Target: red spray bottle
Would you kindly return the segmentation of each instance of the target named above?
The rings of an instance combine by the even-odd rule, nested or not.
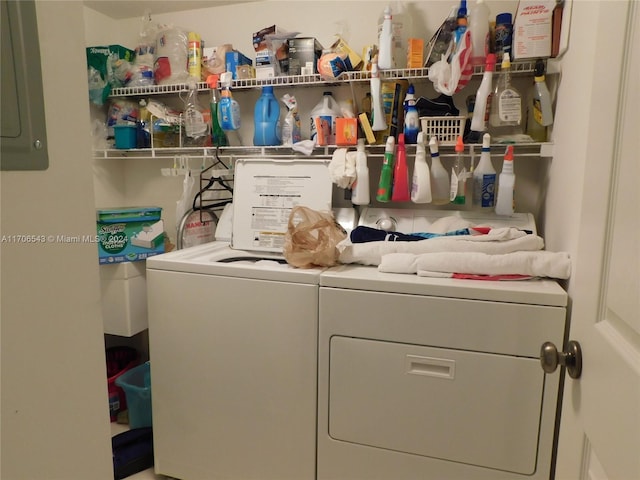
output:
[[[392,192],[392,201],[397,202],[410,201],[410,196],[409,177],[406,156],[406,149],[404,139],[404,134],[400,133],[398,136],[398,140],[396,156],[396,162],[394,168],[394,180]]]

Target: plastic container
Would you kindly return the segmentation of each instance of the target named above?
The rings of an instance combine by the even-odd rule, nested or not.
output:
[[[115,382],[117,386],[121,387],[125,392],[129,418],[129,424],[131,429],[152,426],[151,382],[150,367],[150,362],[146,362],[129,370],[117,378]]]
[[[450,201],[457,205],[464,205],[466,202],[466,186],[467,172],[463,157],[464,147],[462,137],[459,136],[455,147],[456,155],[452,169],[451,178],[451,184]]]
[[[356,154],[356,181],[352,188],[352,203],[356,205],[368,205],[370,202],[370,186],[369,188],[370,177],[365,148],[364,139],[359,139]]]
[[[115,148],[120,149],[132,149],[136,148],[137,144],[138,130],[138,126],[134,124],[124,124],[120,125],[114,125]]]
[[[472,53],[470,59],[471,65],[483,65],[489,50],[489,24],[490,10],[484,0],[477,0],[475,4],[471,7],[469,14],[469,29],[471,33],[471,37]]]
[[[489,134],[484,134],[481,154],[478,166],[474,169],[473,176],[473,205],[483,209],[488,208],[493,208],[495,204],[496,182],[496,171],[492,164],[490,156],[490,146],[491,138]]]
[[[439,147],[437,137],[433,136],[429,140],[429,145],[432,163],[431,170],[431,180],[432,202],[435,205],[444,205],[450,202],[449,196],[450,194],[450,178],[448,173],[442,164],[439,155]]]
[[[116,421],[119,412],[127,409],[127,405],[126,396],[124,390],[115,383],[118,378],[126,372],[134,367],[138,364],[138,354],[135,348],[124,346],[106,348],[106,362],[110,418],[111,422]]]
[[[382,28],[379,35],[378,69],[390,69],[395,67],[393,59],[393,40],[392,19],[392,15],[390,6],[386,6],[384,11],[384,15],[382,24]]]
[[[255,146],[269,146],[280,145],[282,142],[280,120],[280,106],[278,101],[274,95],[272,86],[263,86],[261,95],[257,101],[254,110],[254,135],[253,142]]]
[[[441,145],[455,145],[457,138],[463,134],[466,120],[466,116],[424,116],[420,118],[422,132],[429,138],[435,136]]]
[[[419,115],[416,107],[415,92],[413,84],[410,84],[405,98],[404,105],[405,112],[404,121],[404,135],[406,144],[416,144],[418,133],[420,129],[420,124]]]
[[[194,77],[198,83],[201,79],[201,67],[202,57],[201,38],[199,34],[195,32],[188,32],[188,70],[189,76]]]
[[[486,64],[481,83],[476,94],[475,104],[470,127],[471,131],[485,132],[488,118],[488,112],[487,108],[492,90],[493,73],[495,70],[495,55],[490,53],[486,57]]]
[[[311,140],[315,140],[318,145],[330,145],[335,144],[336,119],[340,114],[339,106],[333,97],[330,91],[323,92],[323,98],[312,110],[310,118],[310,126]]]
[[[498,185],[498,192],[495,210],[495,214],[510,216],[514,213],[515,209],[514,193],[515,191],[515,176],[513,164],[513,145],[508,145],[504,158],[502,170],[499,176]]]
[[[411,201],[414,203],[430,203],[432,200],[431,185],[430,172],[428,164],[426,160],[426,152],[424,140],[424,133],[420,132],[417,139],[416,152],[411,188]]]
[[[397,202],[405,202],[410,200],[410,191],[409,176],[406,155],[406,149],[405,145],[404,134],[399,134],[398,137],[396,160],[394,166],[394,170],[392,196],[392,201]]]
[[[387,138],[385,149],[383,163],[382,167],[377,191],[376,195],[376,199],[381,202],[389,202],[391,199],[393,176],[394,167],[395,145],[395,139],[392,135]]]
[[[505,13],[501,13],[496,16],[495,35],[495,50],[496,58],[501,59],[505,53],[509,53],[511,57],[512,45],[512,37],[513,31],[512,14],[507,12]]]
[[[221,76],[221,84],[222,86],[221,99],[218,105],[218,118],[221,128],[225,131],[239,130],[241,122],[240,109],[238,102],[233,97],[231,91],[232,76],[231,72],[224,72]]]

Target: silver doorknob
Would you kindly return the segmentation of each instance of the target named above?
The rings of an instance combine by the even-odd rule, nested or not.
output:
[[[569,341],[567,345],[567,352],[558,351],[555,345],[551,342],[546,342],[542,345],[540,353],[540,359],[541,365],[545,373],[553,373],[559,365],[566,367],[568,373],[570,377],[576,379],[581,376],[582,366],[582,356],[580,344],[576,341]]]

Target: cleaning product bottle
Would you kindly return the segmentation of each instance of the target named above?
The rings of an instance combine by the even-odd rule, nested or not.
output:
[[[484,132],[486,129],[487,120],[490,109],[492,86],[492,79],[495,68],[495,54],[489,53],[486,57],[485,69],[481,83],[476,94],[475,103],[470,130],[476,132]]]
[[[210,89],[211,94],[210,99],[211,130],[211,135],[212,145],[217,146],[228,146],[228,141],[225,133],[222,129],[219,122],[219,101],[217,87],[219,76],[217,75],[209,75],[207,78],[207,83]]]
[[[312,110],[310,118],[310,136],[311,140],[315,140],[318,145],[328,145],[335,144],[335,128],[336,119],[339,115],[339,108],[330,91],[325,91],[321,100]]]
[[[360,138],[358,142],[356,154],[356,180],[352,187],[352,196],[351,200],[354,205],[368,205],[370,202],[370,190],[369,183],[370,179],[366,153],[364,139]]]
[[[221,128],[226,131],[232,131],[240,129],[240,109],[237,101],[233,99],[231,91],[232,73],[230,72],[224,72],[221,76],[221,83],[222,87],[221,98],[218,108],[218,118]]]
[[[472,53],[470,59],[471,65],[483,65],[489,50],[489,24],[490,10],[484,0],[477,0],[470,10],[469,15],[469,27],[471,34],[471,39]]]
[[[522,103],[521,96],[518,90],[511,85],[511,66],[509,53],[505,53],[502,62],[497,84],[492,97],[489,119],[492,136],[503,134],[522,133],[518,127],[521,125],[522,113]]]
[[[406,149],[405,145],[404,134],[400,133],[398,136],[396,158],[394,166],[394,170],[392,194],[392,201],[397,202],[410,201],[410,194],[409,177],[406,156]]]
[[[426,160],[426,153],[423,132],[419,132],[417,137],[416,152],[411,188],[411,201],[414,203],[430,203],[432,200],[430,172],[428,164]]]
[[[431,136],[429,143],[430,153],[432,162],[431,169],[431,180],[432,202],[435,205],[444,205],[450,203],[450,183],[449,174],[442,164],[439,155],[439,149],[437,137]]]
[[[373,131],[382,131],[387,129],[387,126],[385,118],[385,113],[383,108],[381,88],[381,81],[379,77],[378,63],[378,56],[376,55],[372,60],[371,76],[370,81],[370,87],[372,99],[372,125],[371,127]]]
[[[416,107],[415,92],[413,84],[410,84],[407,91],[404,102],[404,108],[405,112],[404,119],[404,135],[406,144],[414,144],[416,143],[419,130],[419,115]]]
[[[467,29],[468,22],[467,15],[466,0],[461,0],[460,5],[457,12],[456,21],[456,29],[454,33],[454,42],[456,46],[456,51],[459,47],[461,38]]]
[[[502,170],[499,176],[498,183],[498,191],[495,212],[499,215],[512,215],[515,210],[515,201],[514,196],[516,175],[515,177],[513,162],[513,145],[508,145],[506,151],[504,158]]]
[[[473,205],[483,208],[493,208],[495,204],[496,176],[496,171],[492,164],[490,154],[490,147],[491,137],[487,132],[483,136],[483,141],[481,154],[479,162],[473,173]]]
[[[208,119],[209,113],[208,109],[204,109],[198,102],[198,89],[196,80],[192,77],[188,77],[187,81],[188,93],[185,103],[184,114],[185,136],[185,146],[204,146],[209,135],[208,129],[209,125]]]
[[[545,82],[545,66],[543,60],[539,59],[535,63],[534,83],[528,107],[527,134],[537,141],[543,142],[547,141],[547,127],[553,123],[553,113],[552,109],[551,96]]]
[[[263,86],[261,95],[256,103],[254,110],[254,137],[253,142],[255,146],[268,146],[279,145],[282,143],[280,125],[280,106],[273,92],[273,86]]]
[[[386,6],[384,12],[384,17],[381,30],[379,35],[378,50],[378,68],[383,69],[390,69],[394,68],[392,49],[393,49],[392,15],[390,6]]]
[[[391,195],[394,166],[395,144],[395,139],[393,136],[389,136],[386,142],[384,155],[384,159],[381,172],[376,197],[376,199],[381,202],[387,202],[391,200]]]
[[[147,108],[147,101],[144,99],[140,99],[139,104],[139,118],[138,127],[137,144],[137,148],[149,148],[151,145],[151,123],[150,118],[151,114]]]
[[[189,75],[194,78],[199,82],[201,78],[202,48],[201,47],[201,38],[199,34],[195,32],[188,32],[188,50],[187,67]]]
[[[451,178],[450,201],[457,205],[464,205],[466,201],[465,191],[466,187],[467,172],[463,156],[464,148],[464,144],[461,136],[458,136],[455,147],[456,155],[452,169]]]

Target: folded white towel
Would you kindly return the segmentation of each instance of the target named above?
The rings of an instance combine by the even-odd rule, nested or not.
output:
[[[528,251],[543,250],[544,242],[542,238],[511,227],[492,229],[487,235],[446,236],[411,242],[372,242],[353,244],[347,238],[337,245],[340,254],[339,261],[343,263],[358,263],[368,265],[380,265],[383,255],[394,253],[408,253],[416,255],[426,253],[451,252],[477,252],[489,254],[502,254],[520,251]]]
[[[518,251],[502,254],[491,254],[476,252],[452,252],[428,253],[417,255],[405,253],[388,254],[383,256],[378,271],[390,273],[416,273],[420,276],[440,276],[444,273],[459,273],[483,275],[525,275],[537,277],[547,277],[561,279],[566,279],[570,277],[571,266],[569,255],[564,252],[541,251]]]

